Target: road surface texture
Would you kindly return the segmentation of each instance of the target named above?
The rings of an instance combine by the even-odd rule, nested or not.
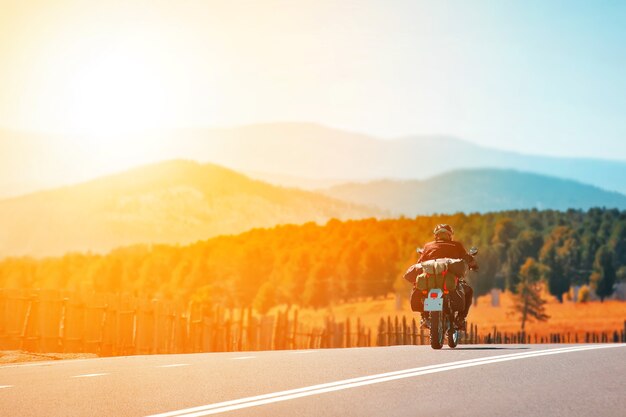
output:
[[[403,416],[568,416],[626,416],[626,344],[596,345],[468,345],[436,351],[427,346],[405,346],[370,348],[138,356],[73,360],[6,365],[0,367],[0,416],[158,416],[162,417],[218,415],[235,416]]]

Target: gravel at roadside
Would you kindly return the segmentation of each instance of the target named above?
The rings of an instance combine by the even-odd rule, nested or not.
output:
[[[45,361],[69,359],[74,359],[95,358],[99,356],[92,353],[36,353],[17,350],[11,351],[0,351],[0,365],[24,362]]]

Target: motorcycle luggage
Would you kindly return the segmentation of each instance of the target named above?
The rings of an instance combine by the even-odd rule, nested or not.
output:
[[[456,275],[449,270],[450,259],[445,258],[443,259],[431,260],[423,262],[420,264],[424,272],[417,277],[416,284],[418,289],[423,290],[429,290],[433,288],[445,288],[449,290],[454,290],[456,287]]]
[[[409,268],[404,275],[404,279],[411,283],[415,283],[417,279],[417,276],[423,272],[422,269],[419,264],[415,264],[410,267]]]
[[[417,288],[421,290],[429,290],[435,288],[444,288],[449,290],[453,290],[457,287],[456,278],[453,274],[448,273],[439,275],[432,275],[424,273],[417,277],[416,284]]]
[[[431,275],[438,275],[448,270],[448,260],[445,258],[441,259],[437,259],[425,261],[420,264],[424,272]]]
[[[468,269],[467,263],[464,260],[460,259],[450,259],[448,265],[448,270],[453,274],[459,277],[463,277],[466,276]]]
[[[416,288],[413,288],[410,298],[411,310],[414,312],[424,312],[424,296],[422,293],[422,291]]]

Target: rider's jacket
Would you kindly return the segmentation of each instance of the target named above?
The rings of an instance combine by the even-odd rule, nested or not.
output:
[[[461,259],[466,260],[470,266],[475,263],[474,258],[468,254],[464,247],[460,242],[451,240],[437,240],[426,243],[423,249],[423,251],[417,263],[429,260],[441,258],[448,258]]]
[[[436,240],[425,244],[421,255],[417,263],[411,266],[405,273],[404,278],[411,283],[415,283],[417,277],[422,271],[420,264],[421,262],[436,259],[443,258],[462,259],[466,261],[471,269],[478,269],[478,265],[473,257],[469,255],[461,243],[457,241]]]

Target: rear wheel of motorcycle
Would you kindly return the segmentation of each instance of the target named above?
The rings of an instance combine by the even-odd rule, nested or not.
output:
[[[451,323],[447,336],[447,343],[450,348],[455,348],[458,344],[460,333],[457,329],[456,331]]]
[[[443,345],[444,337],[445,332],[443,326],[443,321],[442,312],[436,311],[431,312],[431,327],[430,331],[431,339],[431,347],[434,349],[441,349]]]

